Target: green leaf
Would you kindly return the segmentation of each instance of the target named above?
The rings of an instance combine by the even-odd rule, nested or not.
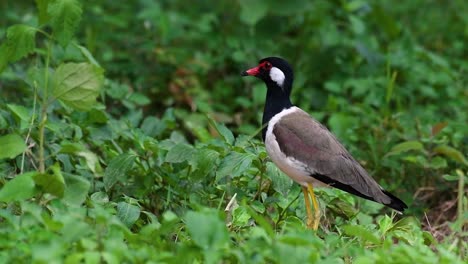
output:
[[[219,135],[221,135],[225,142],[226,142],[231,145],[234,143],[234,137],[231,131],[223,124],[219,124],[215,121],[212,118],[208,117],[208,120],[211,125],[215,128]]]
[[[386,155],[386,156],[395,155],[413,150],[420,151],[424,148],[422,143],[418,141],[408,141],[396,145],[392,147],[392,149]]]
[[[36,185],[41,187],[44,192],[48,193],[61,198],[64,194],[65,186],[65,182],[61,172],[60,167],[57,163],[51,167],[51,169],[53,173],[52,174],[40,173],[34,175],[34,181]]]
[[[1,136],[0,139],[0,159],[7,158],[12,159],[24,152],[26,149],[26,145],[23,138],[16,134],[8,134],[10,135]]]
[[[207,210],[200,212],[188,211],[185,217],[186,225],[189,233],[196,244],[203,249],[208,250],[217,249],[222,247],[229,242],[229,238],[227,230],[223,221],[219,219],[217,210]]]
[[[81,177],[77,176],[68,176],[66,179],[66,188],[65,188],[63,200],[68,203],[71,204],[76,205],[80,205],[85,201],[90,187],[90,183],[85,179]]]
[[[345,234],[350,236],[354,236],[359,238],[364,242],[369,242],[373,244],[380,244],[380,239],[370,231],[363,227],[358,225],[344,225],[343,228]]]
[[[208,175],[216,166],[216,164],[219,159],[219,153],[216,151],[209,149],[202,149],[196,156],[196,164],[197,168],[193,175],[194,179],[201,179]]]
[[[266,167],[266,173],[271,180],[273,185],[273,189],[284,196],[286,196],[289,191],[290,190],[293,183],[291,179],[280,171],[276,166],[276,165],[271,162],[267,162]]]
[[[96,98],[99,94],[102,87],[104,78],[102,69],[94,65],[87,63],[66,63],[59,66],[53,77],[53,89],[52,94],[53,98],[58,99],[68,106],[76,109],[85,111],[89,110],[94,106]]]
[[[132,168],[136,155],[128,153],[124,153],[112,159],[109,164],[105,171],[104,176],[104,186],[108,191],[116,183],[120,181],[121,183],[127,179],[127,172]]]
[[[56,0],[49,4],[48,9],[48,13],[51,17],[50,21],[53,32],[53,34],[61,45],[64,47],[68,44],[73,36],[76,29],[81,19],[82,10],[80,2],[77,0]]]
[[[240,17],[241,21],[248,25],[252,26],[254,25],[266,15],[268,10],[268,4],[263,0],[241,0],[239,1],[241,8]]]
[[[439,145],[433,149],[434,154],[435,153],[444,155],[450,158],[455,161],[465,165],[466,166],[468,166],[468,162],[462,153],[456,149],[452,147],[445,145]]]
[[[165,161],[171,163],[178,163],[183,162],[189,160],[191,160],[196,151],[193,147],[187,144],[183,143],[179,143],[169,150],[169,152],[167,153]]]
[[[35,192],[35,186],[33,178],[37,172],[29,172],[24,174],[19,175],[14,178],[6,183],[0,190],[0,201],[4,202],[19,201],[23,200],[28,199],[34,196]]]
[[[50,17],[47,11],[48,10],[48,6],[51,1],[49,0],[35,0],[38,11],[38,14],[39,24],[42,25],[48,22],[50,18]]]
[[[117,205],[117,215],[122,222],[128,227],[131,227],[138,219],[140,215],[140,209],[138,206],[134,205],[124,202],[119,202]]]
[[[100,172],[102,171],[97,155],[87,149],[82,145],[78,143],[74,143],[64,142],[61,146],[60,153],[64,153],[71,154],[82,157],[86,160],[86,163],[88,167],[93,173]]]
[[[241,153],[233,151],[223,159],[218,169],[216,177],[218,181],[219,180],[229,175],[233,177],[238,177],[248,169],[249,169],[255,156],[249,153]]]
[[[35,48],[35,36],[37,32],[35,28],[27,25],[13,25],[7,29],[6,40],[0,47],[0,73],[3,71],[9,62],[13,62],[18,60],[33,52]]]

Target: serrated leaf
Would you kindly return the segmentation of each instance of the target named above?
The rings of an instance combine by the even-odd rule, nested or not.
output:
[[[59,66],[53,77],[53,88],[52,95],[54,99],[58,99],[68,106],[80,110],[86,111],[91,109],[95,103],[96,98],[99,94],[102,87],[104,78],[102,69],[94,65],[87,63],[66,63]]]
[[[38,9],[38,14],[39,24],[42,25],[48,22],[50,18],[50,17],[47,11],[48,10],[48,6],[51,1],[49,0],[35,0],[37,9]]]
[[[85,179],[81,177],[75,176],[68,176],[66,179],[66,188],[65,188],[63,200],[68,203],[70,204],[77,205],[81,205],[86,199],[90,186],[90,182]]]
[[[386,155],[386,156],[395,155],[413,150],[418,151],[423,150],[424,147],[422,143],[418,141],[408,141],[396,145],[392,147],[392,149]]]
[[[50,22],[54,35],[62,47],[65,47],[70,41],[73,36],[76,29],[81,19],[82,10],[80,2],[76,0],[56,0],[49,4],[48,9],[48,13],[50,17]]]
[[[117,205],[117,215],[122,222],[128,227],[131,227],[138,219],[140,215],[141,211],[139,207],[125,202],[119,202]]]
[[[41,187],[41,189],[45,192],[61,198],[64,194],[65,186],[65,182],[61,172],[60,169],[59,165],[56,164],[51,167],[51,169],[53,173],[52,174],[44,173],[39,173],[34,176],[34,181],[36,185]]]
[[[453,160],[465,165],[466,166],[468,166],[468,162],[462,153],[456,149],[452,147],[445,145],[439,145],[433,149],[434,154],[435,153],[444,155],[452,159]]]
[[[105,171],[103,180],[105,189],[108,190],[116,183],[120,181],[121,183],[127,179],[127,172],[132,168],[134,161],[136,157],[134,154],[124,153],[112,159],[109,164]]]
[[[346,235],[351,236],[357,237],[364,242],[369,242],[373,244],[380,244],[380,239],[370,231],[365,228],[361,226],[355,225],[346,225],[342,227]]]
[[[26,150],[26,145],[23,138],[16,134],[8,134],[10,135],[1,136],[0,139],[0,159],[7,158],[13,159],[14,158],[22,153]]]
[[[183,143],[179,143],[169,150],[169,151],[166,156],[165,161],[171,163],[178,163],[183,162],[189,160],[191,160],[195,152],[195,149],[191,146],[187,144]]]
[[[13,62],[18,60],[33,52],[35,48],[35,37],[37,30],[33,27],[26,25],[18,24],[20,25],[13,25],[7,29],[6,40],[0,47],[0,73],[3,71],[9,62]]]
[[[233,151],[224,158],[218,168],[216,177],[218,181],[219,180],[229,175],[233,177],[238,177],[248,169],[249,169],[255,156],[249,153],[241,153]]]
[[[4,202],[19,201],[27,199],[33,197],[35,193],[35,186],[33,178],[36,172],[31,172],[19,175],[14,178],[6,183],[0,190],[0,201]]]

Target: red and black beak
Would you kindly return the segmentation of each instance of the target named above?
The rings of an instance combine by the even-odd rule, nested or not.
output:
[[[258,66],[253,68],[252,68],[241,73],[241,76],[257,76],[260,71],[260,66]]]

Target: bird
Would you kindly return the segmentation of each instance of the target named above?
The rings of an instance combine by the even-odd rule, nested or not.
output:
[[[262,121],[263,125],[262,136],[268,156],[279,169],[301,186],[304,197],[307,216],[307,228],[317,230],[320,222],[320,208],[314,193],[314,187],[333,187],[371,201],[380,203],[401,213],[409,207],[401,200],[380,186],[353,157],[330,131],[323,125],[297,106],[293,105],[290,99],[294,76],[292,67],[285,59],[278,57],[268,57],[260,60],[257,66],[242,72],[240,76],[253,76],[260,79],[265,83],[267,90]],[[311,201],[314,211],[312,215]]]

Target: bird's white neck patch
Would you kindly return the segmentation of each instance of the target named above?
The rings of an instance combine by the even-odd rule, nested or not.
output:
[[[272,67],[270,71],[270,77],[272,80],[278,84],[278,86],[282,87],[285,79],[285,75],[284,74],[280,69],[276,67]]]

